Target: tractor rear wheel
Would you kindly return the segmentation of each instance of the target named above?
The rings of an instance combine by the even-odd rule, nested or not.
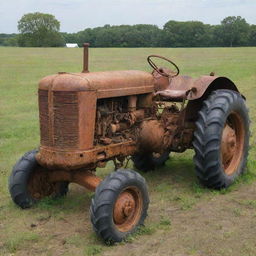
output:
[[[120,169],[112,173],[104,179],[96,189],[95,194],[92,200],[90,209],[91,215],[91,219],[95,232],[108,244],[112,244],[116,242],[121,242],[128,235],[132,233],[141,225],[142,226],[147,215],[147,211],[149,202],[147,187],[145,180],[141,175],[136,172],[131,170]]]
[[[51,196],[54,198],[64,196],[68,191],[68,182],[59,182],[51,183],[48,177],[48,173],[46,169],[39,165],[35,157],[38,150],[33,150],[26,153],[16,164],[13,168],[12,172],[9,178],[9,191],[14,202],[16,204],[22,208],[28,208],[30,207],[42,198]]]
[[[194,139],[193,144],[195,151],[194,161],[196,168],[196,173],[201,183],[210,188],[219,189],[226,188],[232,184],[238,176],[244,172],[247,160],[249,145],[249,122],[248,111],[246,107],[245,102],[241,95],[237,92],[229,90],[218,90],[211,93],[211,95],[204,101],[202,109],[199,112],[199,117],[196,123],[196,130],[194,134]]]
[[[134,167],[139,170],[146,172],[162,166],[163,166],[168,159],[169,159],[170,151],[165,151],[165,152],[161,154],[151,153],[146,153],[142,154],[138,153],[132,156],[132,159],[134,163]]]

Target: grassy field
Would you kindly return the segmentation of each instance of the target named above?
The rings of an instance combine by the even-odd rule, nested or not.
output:
[[[170,57],[179,65],[182,74],[186,74],[194,77],[214,71],[217,75],[226,76],[233,80],[247,99],[247,104],[250,109],[251,127],[252,137],[247,174],[241,177],[238,182],[229,189],[218,192],[204,189],[197,183],[192,160],[193,154],[192,150],[180,155],[174,153],[164,168],[143,175],[148,182],[151,202],[145,228],[129,238],[127,242],[110,247],[104,245],[94,234],[89,219],[89,207],[92,194],[79,186],[71,185],[68,197],[57,201],[45,200],[29,210],[21,210],[14,205],[9,196],[7,185],[9,173],[17,159],[27,151],[39,146],[39,137],[37,97],[37,82],[42,77],[59,71],[80,72],[82,68],[82,49],[68,49],[0,48],[0,255],[131,255],[164,255],[229,256],[254,256],[256,252],[256,147],[256,107],[256,48],[164,49],[90,49],[90,71],[117,70],[127,69],[150,70],[146,62],[147,54],[158,54]],[[99,169],[98,174],[103,177],[113,170],[110,163],[106,169]]]

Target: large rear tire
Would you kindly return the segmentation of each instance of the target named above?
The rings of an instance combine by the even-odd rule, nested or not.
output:
[[[28,152],[19,160],[13,168],[12,172],[9,178],[9,191],[13,201],[17,205],[22,208],[29,208],[42,198],[50,196],[54,198],[60,197],[66,195],[68,191],[68,182],[60,182],[50,183],[48,177],[48,173],[46,169],[39,165],[35,157],[38,150],[33,150]]]
[[[210,188],[219,189],[226,188],[232,184],[240,174],[244,172],[247,160],[249,145],[249,122],[248,111],[246,107],[245,102],[241,95],[237,92],[229,90],[218,90],[211,93],[211,95],[204,101],[202,109],[199,112],[199,117],[196,123],[196,129],[194,136],[193,144],[195,151],[194,161],[196,168],[196,173],[202,184]]]
[[[95,194],[92,200],[90,209],[91,215],[91,221],[95,231],[108,245],[116,242],[120,242],[137,229],[141,224],[142,226],[147,215],[147,211],[149,202],[147,187],[145,180],[141,175],[136,172],[131,170],[120,169],[112,173],[104,179],[96,189]]]
[[[165,152],[161,154],[147,153],[138,153],[132,156],[132,160],[134,163],[134,167],[139,170],[146,172],[153,170],[164,165],[167,160],[169,159],[170,151],[165,151]]]

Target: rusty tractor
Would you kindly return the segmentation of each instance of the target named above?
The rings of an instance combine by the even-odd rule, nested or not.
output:
[[[134,70],[97,72],[88,72],[88,44],[84,44],[84,64],[82,73],[71,73],[63,72],[43,78],[39,83],[38,93],[41,143],[38,150],[33,150],[25,154],[15,165],[9,179],[9,191],[14,202],[22,208],[29,208],[45,196],[54,198],[64,196],[68,191],[68,185],[73,182],[95,192],[90,209],[91,220],[94,230],[107,243],[120,242],[144,223],[147,213],[149,198],[145,179],[138,173],[132,170],[123,168],[131,157],[137,170],[144,171],[153,170],[167,161],[171,152],[183,152],[187,149],[195,149],[194,163],[196,175],[203,185],[210,188],[219,189],[229,187],[245,169],[247,160],[249,139],[249,119],[244,97],[233,82],[225,77],[217,77],[213,73],[196,79],[180,75],[178,66],[167,58],[155,55],[148,56],[147,61],[153,69],[152,73]],[[116,170],[103,180],[95,175],[96,168],[105,166],[109,160],[113,160]],[[167,61],[173,68],[158,67],[156,63],[157,58]]]

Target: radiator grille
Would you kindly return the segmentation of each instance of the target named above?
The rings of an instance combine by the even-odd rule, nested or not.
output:
[[[48,91],[43,91],[39,91],[39,104],[40,118],[41,140],[41,144],[46,146],[50,146],[60,148],[77,148],[78,144],[78,136],[79,132],[78,125],[79,118],[78,117],[78,98],[76,92],[67,92],[59,91],[53,92],[52,99],[52,103],[48,101]],[[49,105],[53,109],[51,118],[49,115]]]
[[[41,145],[48,146],[50,146],[49,130],[48,127],[49,121],[48,102],[48,91],[44,90],[39,90],[39,109],[40,127],[41,141]]]
[[[63,147],[76,147],[78,143],[78,99],[76,92],[54,92],[53,95],[54,120],[53,127],[54,127],[53,131],[54,137],[54,146]]]

